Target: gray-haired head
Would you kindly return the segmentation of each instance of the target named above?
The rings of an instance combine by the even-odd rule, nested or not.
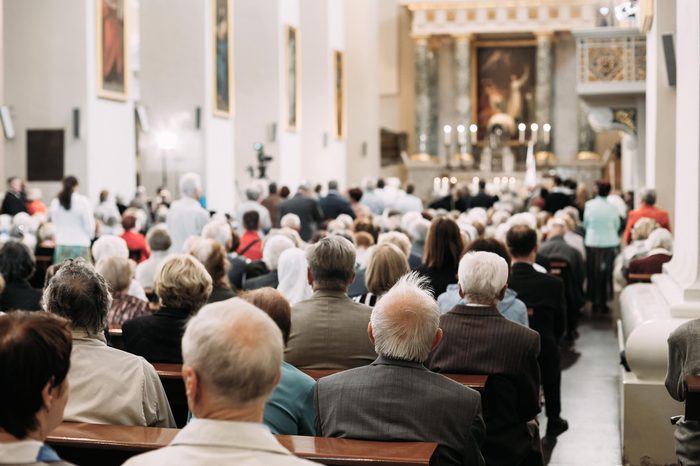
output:
[[[650,188],[647,188],[642,191],[641,201],[646,204],[654,206],[657,200],[657,195],[655,190]]]
[[[294,242],[289,238],[282,234],[277,234],[268,236],[264,242],[262,256],[263,254],[263,260],[269,270],[277,270],[280,255],[287,249],[294,248],[295,246]]]
[[[106,280],[89,264],[81,259],[64,261],[45,289],[43,295],[44,308],[48,311],[70,320],[74,329],[85,331],[89,334],[96,335],[104,330],[107,314],[111,306],[112,300]]]
[[[190,172],[184,174],[180,177],[179,184],[180,192],[185,196],[196,199],[200,197],[201,191],[201,177],[195,173]]]
[[[93,244],[91,249],[93,257],[96,263],[101,259],[113,256],[128,258],[129,256],[129,251],[125,240],[120,237],[111,235],[104,235],[97,239]]]
[[[294,230],[299,231],[301,227],[301,223],[300,218],[297,214],[292,213],[288,213],[281,217],[280,224],[281,228],[290,228]]]
[[[422,363],[426,361],[434,343],[439,324],[439,313],[437,303],[432,296],[427,285],[427,279],[414,272],[402,276],[398,281],[378,302],[373,309],[371,317],[371,327],[377,354],[385,357]]]
[[[172,241],[166,226],[164,225],[156,225],[148,231],[146,236],[146,240],[150,249],[154,252],[161,251],[168,251],[172,244]]]
[[[501,298],[501,294],[507,283],[509,270],[506,261],[497,254],[483,251],[465,253],[460,261],[458,269],[458,278],[459,286],[467,303],[493,305]]]
[[[233,240],[231,227],[226,220],[214,220],[205,225],[202,231],[202,237],[208,239],[213,239],[222,245],[226,251],[230,250]]]
[[[328,189],[331,190],[338,190],[338,182],[335,180],[330,180],[328,183]]]
[[[314,283],[314,289],[345,291],[353,278],[356,254],[354,245],[348,240],[338,235],[332,235],[322,239],[308,249],[307,254],[307,259]]]
[[[246,406],[266,399],[274,387],[280,370],[284,346],[281,331],[270,317],[262,310],[239,298],[233,298],[228,300],[204,306],[188,323],[182,339],[183,365],[191,367],[204,382],[205,391],[202,396],[209,396],[229,407]]]
[[[650,233],[648,237],[645,241],[645,248],[649,251],[659,248],[664,249],[667,251],[672,252],[673,248],[673,238],[671,233],[667,229],[661,228],[657,228]]]
[[[247,199],[251,201],[257,201],[261,195],[261,191],[256,187],[248,187],[245,192],[246,196]]]

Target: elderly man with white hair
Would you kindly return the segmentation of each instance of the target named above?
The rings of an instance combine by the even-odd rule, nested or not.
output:
[[[168,210],[166,222],[172,242],[170,253],[179,254],[183,252],[183,247],[185,242],[190,236],[199,235],[209,219],[209,214],[200,204],[199,199],[202,193],[201,180],[199,175],[195,173],[185,173],[180,179],[179,184],[182,197],[178,200],[173,202]]]
[[[194,416],[191,422],[177,434],[168,446],[134,457],[125,463],[129,466],[174,464],[190,466],[216,464],[256,465],[263,464],[286,466],[315,464],[295,457],[281,445],[262,423],[266,400],[279,381],[284,346],[281,332],[271,318],[260,309],[238,298],[233,299],[205,306],[188,323],[182,339],[183,375],[189,407]]]
[[[434,349],[428,363],[431,370],[438,372],[488,375],[489,379],[484,396],[484,406],[487,435],[481,450],[487,464],[509,465],[534,464],[525,462],[542,454],[532,446],[539,446],[539,429],[535,418],[540,411],[539,398],[540,375],[537,358],[540,348],[538,334],[532,330],[505,318],[496,308],[496,304],[505,294],[508,277],[508,265],[502,257],[493,253],[481,251],[468,253],[460,260],[458,274],[460,294],[466,301],[440,317],[440,327],[444,330],[441,344]]]
[[[239,233],[243,234],[244,230],[242,219],[245,213],[249,211],[256,211],[259,215],[260,228],[266,232],[272,228],[272,224],[269,210],[259,202],[261,194],[260,188],[252,186],[245,190],[246,200],[239,205],[236,213],[239,224]]]
[[[245,279],[242,287],[246,290],[252,290],[264,287],[270,287],[275,288],[279,285],[278,272],[278,264],[280,256],[284,251],[295,247],[294,242],[286,236],[279,234],[266,237],[263,247],[263,256],[262,260],[268,272],[250,279]]]
[[[485,435],[485,427],[481,414],[481,399],[477,392],[430,371],[424,365],[431,351],[439,345],[442,337],[437,306],[431,294],[425,287],[425,280],[415,273],[403,276],[374,307],[367,333],[379,357],[370,365],[345,371],[319,380],[316,389],[319,434],[324,436],[358,438],[380,441],[417,441],[438,443],[436,462],[442,465],[480,465],[484,463],[479,447]]]

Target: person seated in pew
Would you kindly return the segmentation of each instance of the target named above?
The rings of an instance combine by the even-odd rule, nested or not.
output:
[[[122,329],[125,350],[143,357],[151,363],[182,363],[181,340],[186,321],[206,303],[213,289],[212,280],[205,268],[197,259],[188,255],[175,255],[168,258],[162,265],[155,280],[155,291],[161,302],[161,307],[156,313],[127,321],[123,324]]]
[[[278,442],[262,421],[267,399],[280,378],[284,343],[280,330],[266,313],[239,297],[207,305],[188,321],[182,341],[183,363],[183,375],[189,407],[194,418],[179,432],[168,446],[131,458],[125,466],[216,465],[239,465],[311,466],[317,464],[296,458]]]
[[[656,228],[649,236],[645,242],[645,245],[648,252],[642,257],[637,258],[631,261],[627,270],[627,274],[657,274],[662,273],[663,264],[672,260],[673,239],[671,233],[667,230],[663,228]]]
[[[150,257],[137,265],[135,272],[135,277],[144,289],[152,289],[156,273],[159,267],[167,256],[172,243],[169,233],[164,225],[156,225],[147,232],[146,240],[151,253]]]
[[[296,304],[292,311],[292,327],[284,359],[289,363],[301,369],[345,369],[370,364],[376,357],[375,350],[365,335],[371,312],[371,307],[354,302],[347,296],[347,288],[355,277],[355,249],[351,242],[344,238],[336,235],[331,235],[322,239],[307,250],[307,258],[309,266],[307,275],[314,292],[311,298]]]
[[[424,365],[431,350],[440,344],[442,336],[437,305],[426,285],[427,279],[413,272],[402,277],[375,305],[367,333],[379,357],[370,365],[348,370],[319,379],[316,390],[316,402],[318,410],[317,431],[321,436],[383,441],[421,441],[438,443],[437,465],[483,465],[484,461],[479,448],[485,436],[485,427],[481,414],[481,399],[479,393],[447,378],[428,371]]]
[[[72,325],[73,348],[71,354],[71,366],[68,376],[70,387],[70,398],[65,413],[65,421],[144,426],[176,427],[167,398],[155,369],[143,358],[107,346],[103,331],[106,325],[107,314],[111,305],[111,299],[105,279],[89,264],[81,259],[64,261],[51,280],[44,292],[43,300],[46,310],[70,320]]]
[[[101,274],[106,280],[110,290],[112,298],[112,304],[108,313],[107,322],[109,328],[120,328],[125,321],[138,317],[151,314],[148,302],[127,294],[132,278],[132,272],[130,261],[122,257],[114,256],[101,259],[95,266],[97,272]]]
[[[315,425],[315,416],[314,393],[316,384],[315,380],[283,360],[281,367],[281,378],[279,384],[276,386],[266,404],[264,414],[264,424],[269,427],[273,434],[314,436],[316,432]],[[265,287],[243,293],[242,298],[266,312],[278,326],[282,334],[285,345],[288,341],[291,327],[291,307],[284,295],[274,288]]]
[[[34,258],[29,248],[19,241],[9,240],[0,248],[0,271],[6,282],[6,286],[0,297],[0,311],[24,310],[31,311],[41,310],[41,290],[35,289],[30,285],[29,280],[33,274],[36,266]]]
[[[187,253],[195,258],[205,267],[211,278],[213,287],[207,303],[211,303],[225,300],[236,296],[235,292],[231,287],[228,276],[228,269],[230,265],[225,249],[220,243],[213,239],[197,238],[189,247]]]
[[[61,423],[69,394],[68,374],[71,360],[71,334],[69,321],[43,312],[20,311],[0,316],[0,372],[4,381],[0,385],[0,464],[70,466],[67,462],[62,461],[52,449],[43,443],[47,436]]]
[[[279,285],[278,266],[280,256],[285,250],[294,248],[295,246],[293,241],[283,234],[279,233],[274,234],[271,232],[265,240],[263,245],[261,270],[266,270],[263,274],[251,278],[247,278],[243,283],[243,288],[247,290],[252,290],[265,287],[271,287],[275,288]]]
[[[443,331],[442,343],[432,350],[427,366],[432,370],[445,373],[478,374],[489,376],[482,398],[484,402],[484,415],[487,431],[481,451],[488,465],[506,466],[542,464],[540,448],[539,427],[535,418],[540,410],[539,396],[540,374],[537,358],[540,348],[539,335],[534,331],[507,319],[496,309],[496,304],[504,295],[507,288],[508,266],[503,258],[493,253],[481,251],[467,253],[460,261],[458,272],[460,292],[466,304],[458,304],[450,311],[440,317],[440,326]]]
[[[686,401],[688,396],[687,376],[700,374],[700,319],[695,319],[682,324],[673,331],[668,338],[668,367],[665,382],[666,389],[673,399],[682,402]],[[695,465],[700,464],[700,421],[683,418],[677,422],[674,435],[676,454],[680,465]]]

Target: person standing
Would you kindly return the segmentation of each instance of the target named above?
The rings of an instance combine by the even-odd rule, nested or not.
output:
[[[606,199],[612,187],[609,182],[597,181],[598,195],[593,199],[588,201],[585,206],[583,224],[586,231],[584,240],[587,250],[588,282],[588,295],[593,307],[593,312],[602,312],[606,314],[609,310],[607,304],[612,295],[612,275],[613,263],[620,244],[620,238],[618,234],[620,226],[620,218],[618,209]]]
[[[298,216],[301,224],[300,233],[301,238],[305,241],[309,241],[316,230],[317,226],[323,219],[323,213],[318,201],[314,198],[308,185],[303,184],[298,187],[298,190],[295,196],[280,203],[280,218],[282,218],[287,214],[292,213]]]
[[[63,187],[59,194],[50,204],[49,215],[56,229],[56,247],[54,253],[54,263],[60,263],[67,259],[81,257],[89,261],[91,259],[90,252],[91,241],[95,232],[95,222],[92,208],[87,198],[77,192],[79,184],[77,178],[73,176],[68,176],[63,179]]]
[[[180,179],[179,184],[182,197],[178,200],[173,202],[168,212],[166,221],[168,229],[172,242],[170,252],[174,254],[179,254],[183,252],[183,247],[186,240],[189,236],[199,235],[209,219],[209,214],[200,204],[198,200],[201,194],[201,181],[200,176],[194,173],[186,173]]]
[[[2,203],[0,211],[1,214],[5,214],[13,216],[21,212],[27,212],[26,203],[27,201],[22,180],[21,178],[14,176],[8,179],[8,188]]]
[[[282,199],[278,193],[277,183],[271,182],[268,188],[268,196],[261,201],[262,206],[268,210],[270,216],[272,228],[279,228],[280,224],[279,206],[282,200]]]

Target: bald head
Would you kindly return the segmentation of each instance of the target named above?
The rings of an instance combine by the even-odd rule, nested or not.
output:
[[[230,407],[238,407],[256,403],[268,396],[276,384],[282,360],[283,348],[282,334],[277,326],[267,314],[253,305],[239,298],[235,298],[205,306],[188,322],[182,341],[182,348],[184,365],[192,368],[203,382],[202,397],[215,399],[220,403]]]
[[[442,332],[438,329],[439,317],[438,307],[427,286],[425,279],[414,272],[404,276],[384,295],[374,308],[371,317],[370,328],[377,354],[389,358],[419,362],[425,362],[431,350],[439,341]]]

